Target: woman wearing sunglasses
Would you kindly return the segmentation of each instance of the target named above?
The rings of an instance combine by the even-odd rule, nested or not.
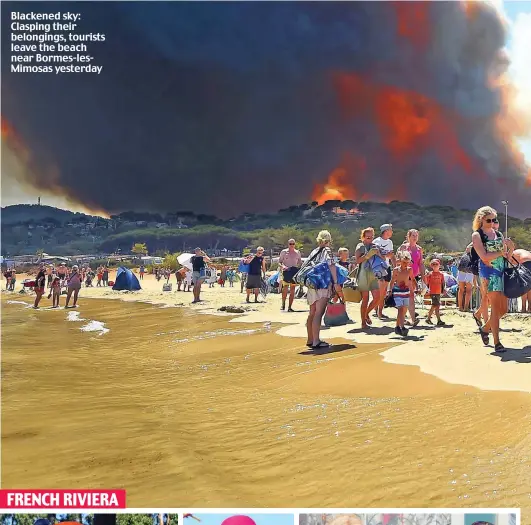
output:
[[[484,344],[489,345],[489,332],[492,333],[496,352],[502,352],[506,350],[500,342],[499,331],[500,318],[507,312],[507,300],[503,292],[503,271],[505,267],[508,248],[503,236],[494,226],[498,223],[497,212],[493,208],[486,206],[477,210],[474,218],[472,240],[473,246],[479,257],[479,276],[482,283],[482,290],[486,291],[488,300],[491,306],[490,315],[485,324],[479,327],[479,331]]]

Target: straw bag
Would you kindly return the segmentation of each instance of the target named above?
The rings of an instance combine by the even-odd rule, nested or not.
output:
[[[349,302],[360,303],[362,299],[362,295],[360,290],[358,288],[358,277],[359,267],[355,270],[349,275],[349,279],[344,283],[342,288],[343,298],[345,302]]]

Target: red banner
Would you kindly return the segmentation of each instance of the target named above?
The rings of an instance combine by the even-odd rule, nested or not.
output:
[[[0,508],[9,509],[117,509],[126,508],[126,490],[54,490],[4,489],[0,491]]]

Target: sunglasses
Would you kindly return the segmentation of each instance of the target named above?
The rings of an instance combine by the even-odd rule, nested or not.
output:
[[[496,218],[491,219],[489,218],[490,219],[485,219],[485,222],[489,224],[491,223],[498,224],[499,222],[500,221]]]
[[[295,243],[289,243],[290,247],[292,244],[294,247]]]

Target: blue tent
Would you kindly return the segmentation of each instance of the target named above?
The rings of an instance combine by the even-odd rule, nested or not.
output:
[[[123,267],[119,267],[117,271],[116,279],[112,289],[115,290],[141,290],[140,284],[137,278],[132,271],[128,269]]]

